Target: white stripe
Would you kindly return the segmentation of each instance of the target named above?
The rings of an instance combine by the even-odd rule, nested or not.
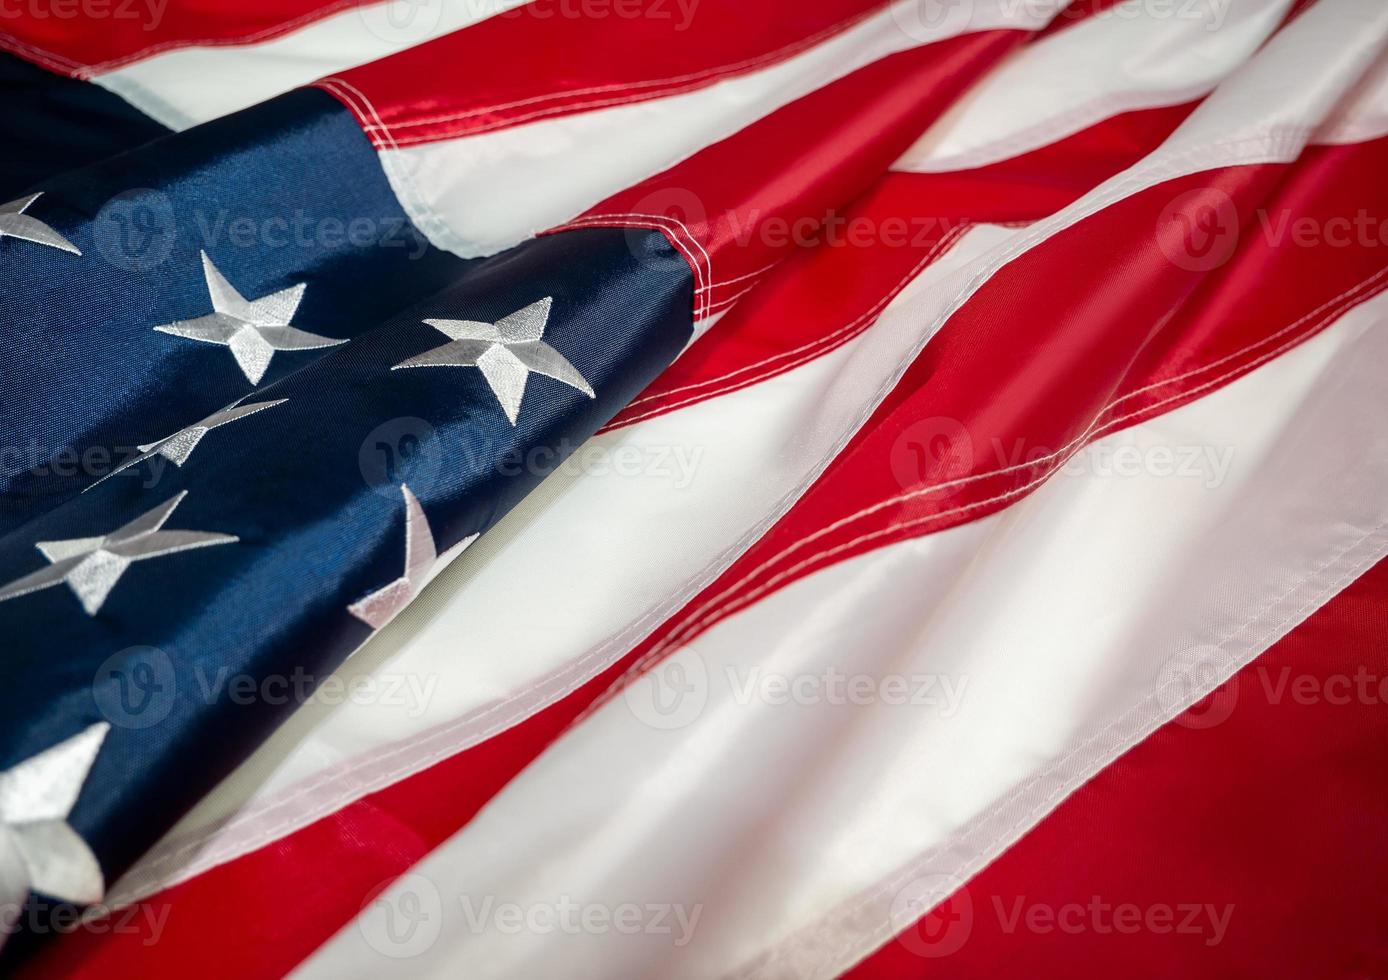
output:
[[[919,0],[905,1],[784,62],[685,94],[553,118],[466,137],[383,151],[382,158],[395,190],[414,222],[435,246],[468,257],[491,254],[575,217],[614,193],[661,172],[807,94],[891,54],[958,35],[1004,26],[1033,29],[1043,26],[1069,0],[980,0],[977,4],[951,5],[968,16],[945,16],[937,23],[915,23]]]
[[[1365,142],[1388,135],[1388,54],[1384,54],[1377,62],[1358,87],[1341,104],[1315,134],[1316,143],[1338,145]]]
[[[1097,444],[1096,459],[1125,445],[1140,459],[1187,446],[1226,455],[1229,471],[1210,465],[1197,480],[1139,467],[1132,473],[1087,466],[1059,475],[1002,514],[934,535],[891,545],[802,579],[714,628],[568,734],[385,899],[393,903],[423,880],[437,890],[440,937],[410,960],[392,961],[378,926],[379,906],[341,932],[299,973],[305,977],[571,976],[588,977],[833,977],[920,914],[892,906],[913,881],[959,883],[1029,829],[1079,783],[1257,655],[1388,552],[1388,433],[1378,421],[1388,412],[1388,298],[1387,293],[1349,313],[1328,331],[1209,396]],[[618,930],[610,924],[563,930],[552,917],[566,905],[611,917],[621,908],[700,910],[691,941],[655,930]],[[517,931],[498,909],[513,905],[531,915]]]
[[[600,437],[591,444],[608,457],[628,445],[645,460],[666,449],[702,453],[693,483],[679,491],[661,476],[553,478],[483,537],[388,629],[337,673],[342,677],[414,677],[437,681],[426,706],[374,704],[303,708],[248,762],[116,886],[113,903],[130,901],[268,843],[368,793],[411,775],[528,715],[606,668],[719,573],[783,513],[863,422],[936,330],[1005,263],[1091,213],[1175,175],[1236,163],[1296,158],[1298,143],[1272,138],[1287,122],[1275,100],[1258,106],[1234,97],[1228,111],[1274,120],[1264,138],[1158,152],[1050,219],[1019,230],[978,226],[906,288],[871,329],[846,347],[769,381]],[[1292,28],[1355,39],[1363,68],[1372,54],[1364,25],[1348,24],[1358,0],[1323,0]],[[1321,90],[1326,105],[1355,82],[1356,63],[1342,61],[1326,79],[1292,47],[1281,50],[1284,67],[1304,88]],[[1200,111],[1216,115],[1226,103],[1213,96]],[[1218,115],[1202,127],[1219,132]],[[1388,31],[1388,8],[1376,30]]]
[[[923,341],[918,326],[903,319],[891,330],[871,329],[844,347],[760,384],[594,438],[579,450],[579,458],[599,459],[606,472],[561,469],[449,567],[398,619],[335,673],[350,686],[374,678],[421,678],[434,682],[427,703],[307,705],[118,884],[109,902],[122,905],[279,837],[514,724],[600,672],[721,571],[798,496],[886,390]],[[1009,233],[1005,229],[980,228],[914,283],[923,289]],[[640,462],[632,476],[613,472],[624,456]]]
[[[164,52],[98,75],[90,79],[118,95],[149,116],[178,131],[249,106],[325,76],[375,60],[473,24],[525,2],[521,0],[390,0],[336,13],[283,36],[251,44],[186,47]]]
[[[981,167],[1051,144],[1112,116],[1136,109],[1180,104],[1205,94],[1246,60],[1279,23],[1292,0],[1248,0],[1231,8],[1225,0],[1199,0],[1195,3],[1156,9],[1150,0],[1130,0],[1021,49],[965,97],[903,156],[893,169],[918,172],[940,172]]]

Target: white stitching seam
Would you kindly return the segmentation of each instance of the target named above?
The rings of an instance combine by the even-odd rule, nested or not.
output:
[[[875,6],[859,11],[812,35],[788,43],[776,49],[741,61],[666,78],[607,84],[573,89],[439,115],[393,122],[396,130],[462,120],[523,106],[606,92],[628,92],[630,96],[561,105],[511,117],[483,128],[465,128],[466,133],[477,133],[563,112],[653,99],[692,90],[717,79],[746,72],[790,57],[846,30],[850,27],[869,18],[890,5],[895,0],[883,0]],[[658,89],[650,92],[633,93],[638,89]],[[427,139],[448,138],[432,134]]]
[[[710,292],[707,283],[714,278],[710,254],[683,222],[678,219],[668,216],[630,212],[583,216],[555,228],[554,232],[583,227],[648,227],[638,222],[643,220],[652,223],[659,230],[665,231],[678,248],[676,227],[682,231],[689,242],[698,249],[704,260],[703,269],[694,257],[685,252],[696,278],[696,294],[698,310],[694,319],[699,322],[709,314]]]
[[[36,59],[48,63],[50,67],[62,65],[64,74],[70,73],[73,78],[89,79],[164,52],[195,47],[218,47],[241,46],[289,34],[300,28],[353,8],[368,6],[384,0],[339,0],[339,2],[308,12],[296,18],[269,26],[251,34],[217,38],[183,38],[156,43],[133,53],[116,57],[93,65],[84,65],[56,53],[39,48],[8,34],[0,34],[0,48],[23,49]]]
[[[1024,493],[1046,481],[1081,444],[1111,432],[1122,423],[1147,414],[1160,407],[1188,397],[1257,366],[1297,344],[1356,301],[1352,295],[1388,273],[1387,267],[1276,333],[1202,367],[1137,389],[1105,405],[1082,434],[1047,456],[910,491],[852,513],[795,542],[762,563],[705,604],[636,663],[614,685],[614,689],[666,651],[682,645],[710,625],[747,606],[789,576],[820,559],[901,530],[988,506]],[[882,528],[816,554],[783,571],[742,596],[736,593],[790,554],[860,518],[907,500],[972,483],[983,479],[1057,460],[1061,461],[1033,481],[995,497]],[[1109,410],[1137,395],[1208,370],[1276,339],[1336,303],[1338,308],[1329,310],[1318,324],[1279,347],[1214,378],[1099,425]],[[1374,293],[1358,301],[1365,301],[1388,286],[1381,282]]]
[[[777,353],[714,378],[692,383],[638,398],[628,404],[627,410],[644,403],[719,384],[787,358],[795,359],[775,369],[738,382],[734,387],[741,388],[777,373],[783,373],[818,356],[823,348],[838,346],[869,325],[881,312],[928,264],[962,236],[973,224],[966,223],[948,232],[919,260],[917,264],[866,312],[827,335],[808,342],[796,348]],[[635,423],[695,402],[720,395],[732,389],[725,387],[706,394],[663,405],[634,417],[622,419],[619,427]]]
[[[708,587],[729,564],[764,534],[777,515],[802,495],[897,382],[909,362],[929,338],[926,334],[915,353],[877,386],[856,423],[848,427],[805,479],[784,493],[770,510],[773,519],[749,527],[674,594],[568,664],[548,681],[560,685],[551,704],[569,695],[592,679],[591,666],[607,667],[614,652],[630,648],[692,598]],[[407,760],[365,781],[358,777],[359,789],[381,788],[495,736],[529,715],[525,702],[545,685],[544,680],[473,713],[433,728],[424,738],[405,741],[370,756],[371,764],[384,764],[403,757]],[[1251,137],[1217,141],[1194,148],[1124,177],[1091,201],[1076,221],[1121,198],[1130,189],[1140,190],[1185,172],[1180,169],[1203,154],[1243,147],[1244,151],[1277,156],[1301,145],[1311,128],[1300,126]],[[294,803],[326,786],[340,784],[365,767],[360,763],[328,770],[301,783],[292,793],[242,812],[227,825],[203,829],[193,837],[140,868],[147,879],[207,843],[228,827],[241,826],[278,811],[288,811]],[[162,888],[282,838],[286,832],[304,823],[303,816],[290,813],[248,839],[233,841],[203,854],[201,861],[158,882]],[[989,264],[959,287],[946,306],[954,305],[998,270]],[[1013,243],[1018,253],[1049,235],[1044,227],[1026,237],[1035,241]],[[351,803],[336,801],[318,812],[321,817]],[[1203,169],[1231,164],[1205,162]],[[431,751],[421,751],[421,744],[437,745]],[[456,745],[457,737],[468,741]]]
[[[1116,729],[1128,724],[1155,697],[1160,705],[1163,693],[1187,682],[1179,676],[1130,705],[1120,716],[1088,737],[988,808],[974,824],[981,826],[988,815],[1001,812],[1039,784],[1055,775]],[[1005,839],[1013,838],[1033,824],[1079,785],[1146,738],[1155,727],[1126,738],[1112,749],[1104,762],[1073,785],[1062,782],[1003,831],[973,849],[974,855],[961,879],[971,878],[990,858],[983,857]],[[1246,621],[1227,630],[1215,645],[1220,648],[1234,637],[1245,633],[1312,581],[1339,564],[1358,547],[1382,534],[1388,524],[1381,522],[1296,581],[1291,587],[1253,612]],[[1303,622],[1313,610],[1360,576],[1362,561],[1355,561],[1299,606],[1264,630],[1249,646],[1261,646],[1288,626]],[[871,903],[898,889],[923,872],[919,858],[845,907],[833,909],[834,919],[844,921]],[[870,942],[869,953],[897,933],[890,920],[859,940],[859,946]],[[1227,654],[1220,665],[1231,675],[1266,652],[1266,648],[1241,661]],[[775,951],[754,971],[743,976],[763,974],[785,956]],[[1188,707],[1199,701],[1198,697],[1183,700]],[[1156,727],[1179,716],[1179,710]],[[1384,550],[1380,544],[1374,552]]]

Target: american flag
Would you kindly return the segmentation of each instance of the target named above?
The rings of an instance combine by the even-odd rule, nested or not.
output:
[[[9,0],[0,5],[0,789],[0,972],[31,978],[800,977],[1388,978],[1388,110],[1388,3],[1369,0]]]

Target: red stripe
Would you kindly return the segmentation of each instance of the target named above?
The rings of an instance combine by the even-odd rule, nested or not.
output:
[[[1388,287],[1388,253],[1377,221],[1363,239],[1300,248],[1291,230],[1304,225],[1330,230],[1332,218],[1388,214],[1388,187],[1373,177],[1388,167],[1388,138],[1363,145],[1309,148],[1296,166],[1272,165],[1232,168],[1171,181],[1120,201],[1032,249],[1001,269],[950,319],[855,438],[797,504],[689,608],[666,624],[670,645],[682,644],[766,593],[853,555],[985,516],[1010,504],[1056,472],[1078,447],[1114,429],[1126,427],[1221,386],[1318,331],[1348,308]],[[1183,222],[1196,223],[1215,215],[1232,231],[1232,257],[1212,269],[1181,251]]]
[[[989,979],[1014,975],[1019,963],[1033,977],[1358,978],[1388,977],[1388,831],[1388,562],[1379,563],[1194,709],[1168,724],[1096,776],[958,893],[847,974],[854,979],[936,977]],[[1219,934],[1208,911],[1193,914],[1190,905],[1213,906],[1228,926]]]
[[[910,280],[951,245],[965,227],[975,222],[1007,223],[1029,221],[1054,213],[1155,149],[1191,110],[1192,105],[1137,111],[1114,117],[1050,146],[982,168],[943,174],[889,173],[841,215],[804,229],[790,256],[764,282],[755,270],[749,279],[725,279],[712,290],[716,309],[719,296],[737,300],[731,311],[609,425],[619,427],[741,388],[788,370],[832,350],[861,333]],[[760,281],[760,287],[738,295]]]
[[[607,7],[611,16],[567,16],[558,0],[539,0],[386,59],[339,74],[375,108],[375,118],[358,117],[377,147],[402,146],[469,135],[546,118],[673,95],[767,67],[811,48],[885,6],[886,0],[813,0],[797,3],[748,4],[739,0],[704,0],[689,8],[670,0],[649,0]],[[458,78],[459,66],[466,66],[466,80],[440,86],[439,79]]]
[[[63,75],[89,77],[167,50],[185,47],[242,44],[270,40],[342,10],[367,5],[378,0],[238,0],[233,4],[222,0],[111,0],[104,4],[72,5],[70,14],[64,4],[9,4],[0,20],[0,48]]]
[[[750,293],[758,278],[808,238],[819,242],[837,216],[837,208],[867,192],[885,169],[971,85],[1014,47],[1038,36],[1030,31],[997,29],[930,44],[889,57],[801,99],[668,170],[616,194],[562,228],[598,225],[659,227],[702,261],[693,261],[700,289],[696,302],[696,318],[728,310]],[[1106,136],[1111,154],[1121,153],[1121,143],[1142,144],[1144,135],[1178,117],[1129,113]],[[908,211],[908,218],[925,213],[947,218],[958,210],[942,204],[953,189],[941,181],[938,190],[910,203],[930,209]],[[1112,0],[1095,0],[1079,7],[1066,23],[1074,23],[1112,6]],[[977,171],[983,183],[1008,180],[1006,164]],[[902,275],[938,242],[929,235],[918,240],[920,250],[900,271]],[[1079,191],[1087,168],[1057,180]],[[1095,154],[1089,173],[1105,167],[1097,147],[1080,147]],[[990,209],[985,203],[966,219],[982,220]],[[881,284],[888,289],[894,280],[889,275]]]
[[[626,227],[641,219],[665,226],[672,240],[690,241],[704,262],[696,305],[700,318],[738,293],[748,281],[794,248],[792,229],[814,230],[842,204],[862,194],[969,85],[1027,37],[1025,31],[985,31],[927,45],[883,59],[794,102],[659,175],[624,190],[560,229],[595,226]]]
[[[1297,168],[1247,167],[1173,182],[1110,208],[1057,238],[1058,254],[1019,260],[1001,274],[997,295],[1013,312],[1004,316],[984,292],[946,327],[855,444],[761,545],[651,640],[565,699],[485,743],[361,800],[281,840],[153,897],[151,904],[170,913],[158,943],[146,948],[147,931],[98,936],[83,932],[54,945],[39,968],[44,976],[118,976],[138,962],[142,976],[182,976],[193,961],[210,977],[276,976],[317,948],[385,881],[402,872],[456,831],[506,782],[680,625],[785,540],[786,530],[818,529],[858,499],[856,482],[867,486],[863,500],[882,489],[879,469],[890,475],[891,446],[907,427],[953,406],[974,432],[1031,435],[1040,424],[1069,420],[1065,432],[1095,415],[1097,392],[1132,390],[1135,379],[1168,379],[1240,345],[1265,340],[1367,270],[1384,268],[1384,249],[1273,247],[1261,234],[1246,239],[1234,259],[1206,278],[1176,267],[1174,275],[1137,260],[1152,250],[1156,217],[1173,194],[1215,186],[1266,198],[1296,215],[1324,217],[1349,208],[1387,214],[1382,198],[1362,199],[1349,188],[1388,192],[1370,179],[1388,163],[1388,139],[1360,147],[1311,148]],[[1186,308],[1164,332],[1149,336],[1155,316],[1143,294],[1147,289],[1187,298]],[[1043,302],[1037,282],[1081,291],[1065,316]],[[1185,399],[1208,389],[1209,376],[1200,373],[1174,386]],[[1282,345],[1285,335],[1228,364],[1236,371]],[[1173,393],[1163,388],[1137,403],[1146,415],[1179,402],[1157,403]],[[1056,278],[1067,265],[1086,283],[1068,283]],[[1321,324],[1314,318],[1289,336],[1296,341]],[[1046,382],[1022,391],[1033,368]],[[1368,298],[1363,289],[1345,297],[1349,302]],[[915,504],[911,514],[928,513],[929,504]],[[1108,263],[1082,262],[1103,253]],[[1147,320],[1126,322],[1140,309]],[[1227,366],[1212,372],[1221,384]]]

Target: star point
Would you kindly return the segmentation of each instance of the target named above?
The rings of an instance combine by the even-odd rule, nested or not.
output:
[[[301,283],[254,300],[248,300],[222,275],[206,252],[201,252],[203,269],[213,312],[193,319],[176,321],[154,327],[155,331],[186,339],[227,346],[246,378],[253,384],[260,384],[276,352],[319,349],[344,344],[347,340],[324,337],[290,325],[308,285]]]
[[[80,256],[82,252],[67,239],[48,225],[26,214],[27,209],[43,194],[37,193],[0,205],[0,239],[7,237],[23,240],[54,248]]]
[[[243,405],[236,403],[200,421],[156,442],[137,446],[139,454],[123,462],[106,474],[83,489],[83,494],[118,474],[155,456],[161,456],[176,467],[181,468],[208,433],[224,425],[285,403],[288,399],[275,399]]]
[[[0,873],[7,899],[22,902],[31,889],[62,901],[90,904],[101,901],[104,895],[104,876],[95,856],[68,820],[111,726],[106,722],[100,722],[0,774]]]
[[[480,370],[511,424],[516,426],[530,374],[535,373],[557,380],[594,399],[596,394],[584,376],[556,349],[542,339],[552,307],[552,297],[545,297],[493,323],[464,320],[428,319],[423,321],[449,338],[450,342],[394,366],[393,370],[429,367],[475,367]]]
[[[436,575],[480,536],[474,534],[462,540],[442,556],[438,555],[434,536],[420,503],[408,486],[401,484],[406,516],[405,527],[406,536],[404,575],[349,607],[348,612],[377,630],[382,629],[401,613]]]
[[[211,532],[163,530],[164,525],[188,493],[184,491],[109,534],[94,537],[38,542],[35,547],[50,562],[49,566],[0,588],[0,603],[63,584],[68,585],[88,615],[96,616],[113,589],[132,564],[189,550],[234,543],[240,540],[235,536]]]

